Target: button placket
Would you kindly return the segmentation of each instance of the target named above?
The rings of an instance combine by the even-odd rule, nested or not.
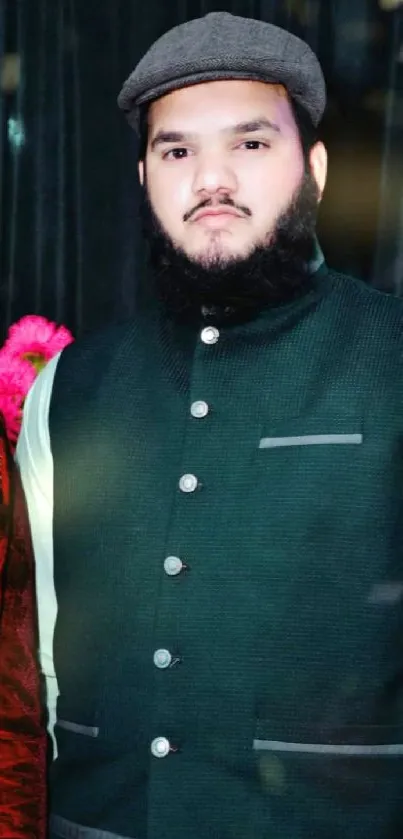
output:
[[[181,612],[181,599],[184,595],[184,588],[173,585],[169,578],[179,577],[188,567],[179,555],[171,554],[163,558],[163,570],[165,577],[165,584],[162,589],[156,639],[162,645],[152,653],[153,664],[156,671],[156,679],[155,686],[161,711],[156,715],[154,732],[167,730],[176,732],[175,715],[164,711],[164,703],[167,711],[176,691],[180,691],[178,698],[180,706],[186,699],[181,695],[186,679],[191,677],[191,673],[186,672],[187,668],[178,667],[178,674],[175,665],[183,660],[176,653],[177,648],[181,654],[181,631],[178,626],[178,616]],[[179,475],[177,485],[179,490],[176,508],[173,512],[167,544],[172,546],[176,544],[175,531],[181,519],[186,520],[188,501],[185,496],[195,496],[202,486],[201,475],[189,471]],[[197,397],[197,381],[192,383],[192,391],[195,397],[190,402],[188,409],[189,435],[197,444],[198,428],[202,431],[204,427],[202,420],[206,421],[211,412],[209,402],[205,399]],[[203,364],[203,355],[211,353],[220,336],[220,332],[216,327],[208,326],[200,332],[199,355],[199,363]],[[156,737],[153,741],[152,753],[156,757],[164,757],[177,750],[165,737]],[[186,453],[193,449],[185,441],[182,463],[192,465]],[[196,512],[199,507],[196,496],[190,505]],[[198,392],[203,395],[204,385]],[[172,670],[172,678],[168,675]]]
[[[220,330],[216,327],[211,325],[205,327],[201,330],[200,337],[201,342],[208,347],[217,344],[220,337]],[[197,399],[191,403],[190,409],[190,413],[193,418],[200,419],[206,418],[210,411],[210,407],[207,401],[201,399]]]

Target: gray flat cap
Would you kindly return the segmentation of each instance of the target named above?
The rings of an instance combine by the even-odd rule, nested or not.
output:
[[[241,79],[256,80],[284,85],[290,96],[306,109],[316,127],[320,121],[326,105],[326,93],[325,82],[319,62],[309,45],[288,31],[263,21],[235,16],[226,12],[213,12],[202,18],[191,20],[168,31],[153,44],[124,84],[118,99],[118,105],[126,114],[129,122],[134,129],[138,131],[139,119],[139,107],[156,99],[171,91],[206,81],[226,79]]]

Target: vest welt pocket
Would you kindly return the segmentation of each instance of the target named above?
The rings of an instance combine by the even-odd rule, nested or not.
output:
[[[283,726],[274,725],[265,719],[259,719],[256,724],[254,733],[253,750],[259,752],[274,752],[286,754],[322,756],[361,757],[403,757],[403,726],[387,725],[345,725],[335,728],[327,726],[306,726],[299,728],[287,729]]]
[[[379,796],[380,784],[385,794],[395,786],[402,773],[403,743],[403,726],[349,725],[332,730],[311,726],[298,733],[296,729],[286,732],[284,727],[273,726],[266,720],[259,720],[255,727],[253,746],[259,772],[262,778],[273,778],[273,767],[281,775],[285,792],[298,782],[309,788],[332,791],[336,798],[347,798],[351,800],[369,802],[374,795]]]
[[[357,476],[361,468],[367,465],[367,448],[362,418],[356,415],[340,415],[335,417],[318,415],[294,417],[287,419],[266,421],[260,428],[253,459],[253,483],[251,497],[256,515],[256,527],[262,527],[263,521],[270,522],[271,536],[275,538],[276,526],[280,535],[280,522],[285,522],[288,515],[298,527],[300,540],[304,523],[309,530],[313,509],[320,515],[337,515],[342,510],[345,499],[356,490]],[[284,530],[288,538],[292,537],[294,527],[288,525]],[[268,512],[271,519],[265,519]]]
[[[363,441],[363,435],[360,433],[338,433],[336,434],[305,434],[285,436],[262,437],[259,442],[259,449],[269,449],[300,446],[331,445],[360,445]]]
[[[336,414],[321,412],[314,414],[308,414],[279,419],[272,419],[261,424],[258,446],[259,450],[307,447],[337,447],[361,445],[364,441],[363,428],[363,418],[353,411]]]
[[[81,724],[73,721],[62,719],[58,719],[56,722],[56,726],[60,729],[76,734],[93,738],[99,737],[99,727],[95,726]]]
[[[49,824],[50,830],[50,839],[53,837],[60,837],[60,839],[129,839],[129,837],[107,831],[101,830],[97,828],[93,828],[77,823],[56,815],[51,815]]]
[[[256,738],[253,742],[253,749],[256,751],[262,751],[282,753],[286,754],[323,756],[358,757],[403,757],[403,742],[399,743],[360,744],[350,743],[305,743],[285,741],[279,741]]]
[[[75,736],[94,739],[99,737],[100,733],[99,722],[99,718],[96,705],[95,696],[88,691],[84,694],[77,691],[73,691],[68,696],[61,693],[57,699],[56,712],[55,733],[58,738],[68,739],[70,735],[74,735],[72,742],[74,742]]]

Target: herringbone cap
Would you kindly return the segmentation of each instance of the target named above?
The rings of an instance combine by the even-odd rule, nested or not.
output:
[[[239,79],[256,80],[284,85],[291,97],[306,109],[316,127],[320,121],[326,105],[326,87],[319,61],[309,45],[293,34],[269,23],[254,19],[239,17],[226,12],[213,12],[202,18],[191,20],[168,31],[154,43],[125,82],[118,98],[118,105],[125,112],[132,127],[138,131],[140,106],[156,99],[171,91],[203,82],[225,79]]]

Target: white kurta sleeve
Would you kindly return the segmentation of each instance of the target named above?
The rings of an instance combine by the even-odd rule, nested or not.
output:
[[[40,661],[46,684],[48,710],[49,732],[53,738],[58,690],[53,661],[53,639],[57,610],[57,604],[54,584],[53,563],[53,461],[49,433],[49,410],[55,372],[60,353],[48,363],[36,380],[25,401],[22,427],[16,450],[16,458],[20,471],[28,509],[36,568],[36,586],[38,609]]]

